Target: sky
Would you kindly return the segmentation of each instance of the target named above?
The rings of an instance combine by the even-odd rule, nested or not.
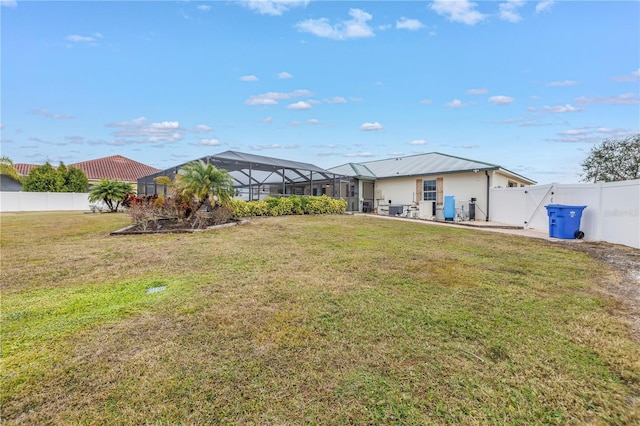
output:
[[[307,162],[326,168],[348,163],[435,152],[496,164],[543,184],[581,182],[581,164],[592,147],[606,139],[621,139],[640,132],[640,2],[634,1],[304,1],[41,1],[1,0],[0,153],[18,163],[73,163],[118,154],[161,169],[229,150]]]

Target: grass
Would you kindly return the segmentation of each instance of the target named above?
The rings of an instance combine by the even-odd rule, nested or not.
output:
[[[37,424],[174,424],[178,423],[285,424],[487,424],[569,423],[628,424],[640,421],[640,353],[622,322],[610,314],[615,303],[599,298],[594,290],[610,271],[604,265],[559,244],[463,229],[429,226],[357,216],[287,217],[256,220],[250,225],[203,233],[109,237],[109,232],[128,224],[128,217],[119,214],[31,213],[2,215],[2,376],[1,397],[3,422]],[[166,285],[166,291],[148,294],[147,289]]]

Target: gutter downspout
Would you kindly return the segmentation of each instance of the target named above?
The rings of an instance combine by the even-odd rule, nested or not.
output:
[[[489,221],[490,203],[490,176],[487,170],[485,170],[485,174],[487,178],[487,204],[486,219],[487,223]]]

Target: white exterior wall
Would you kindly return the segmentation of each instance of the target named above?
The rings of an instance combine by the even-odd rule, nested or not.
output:
[[[556,184],[542,185],[520,188],[495,188],[491,190],[491,199],[492,207],[491,220],[499,222],[544,230],[548,230],[548,218],[545,206],[549,204],[560,204],[582,206],[587,206],[582,215],[580,226],[587,240],[604,241],[640,248],[640,180],[590,184]]]
[[[88,193],[60,193],[38,192],[0,192],[0,212],[39,211],[61,211],[70,210],[77,211],[90,210],[90,204],[88,200]]]
[[[379,207],[390,204],[408,206],[421,201],[422,193],[416,194],[416,179],[429,180],[443,177],[443,195],[454,195],[457,209],[463,209],[468,215],[470,198],[476,198],[476,220],[486,220],[487,177],[483,172],[471,173],[450,174],[382,179],[376,180],[375,184],[376,192],[382,192],[383,200],[377,200]],[[418,212],[419,217],[431,218],[431,212]],[[378,207],[378,213],[383,213]]]
[[[482,171],[477,173],[471,173],[443,175],[443,188],[444,196],[451,195],[455,196],[455,201],[456,209],[464,210],[468,215],[469,209],[469,203],[471,198],[476,198],[476,220],[486,220],[487,177]]]

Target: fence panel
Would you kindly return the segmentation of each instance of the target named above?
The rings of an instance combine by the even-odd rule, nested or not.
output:
[[[90,210],[90,204],[88,200],[88,193],[58,193],[36,192],[0,192],[0,212],[42,211],[69,211],[73,210],[78,211]]]
[[[494,221],[536,229],[548,230],[548,219],[545,204],[586,205],[581,221],[581,229],[585,234],[585,240],[605,241],[640,248],[640,180],[629,181],[589,184],[558,184],[540,185],[521,188],[491,188],[491,217]]]

